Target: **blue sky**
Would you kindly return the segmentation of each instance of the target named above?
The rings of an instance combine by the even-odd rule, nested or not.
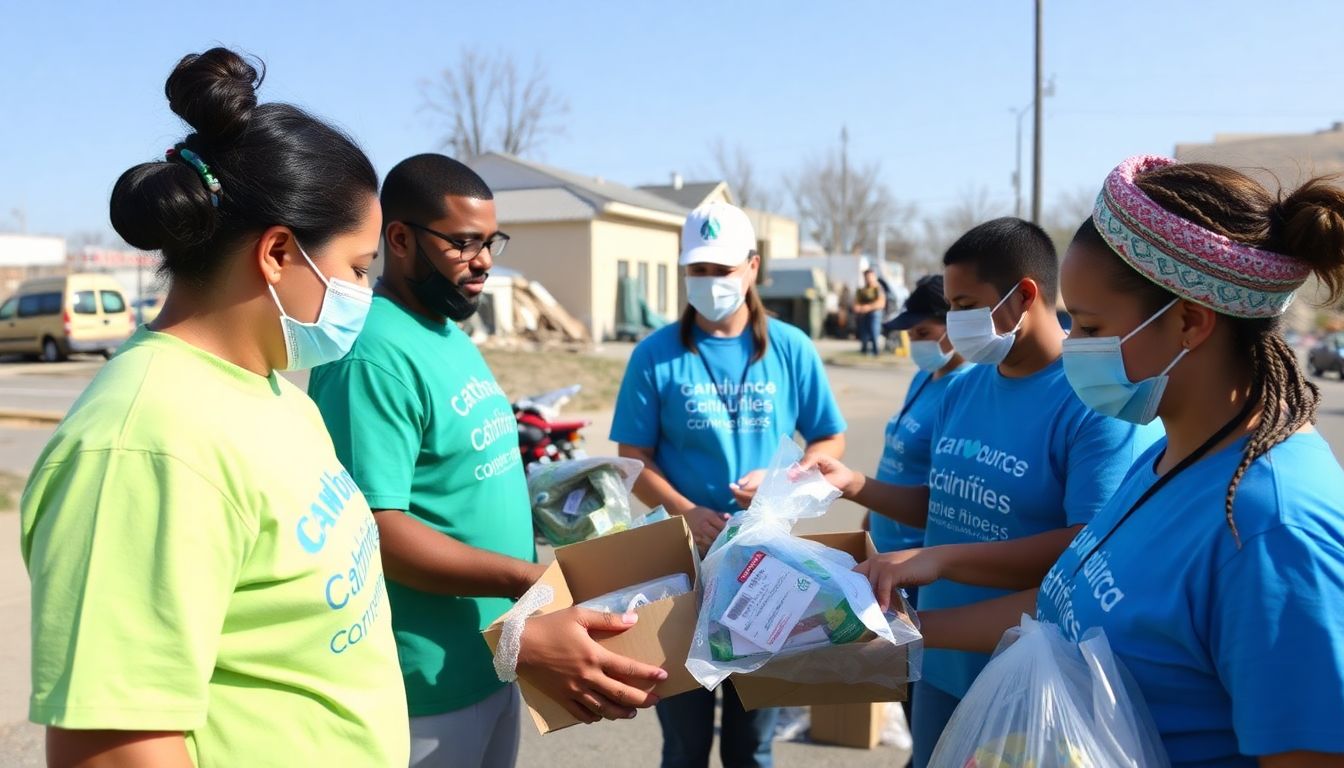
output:
[[[855,159],[879,162],[895,196],[931,214],[956,202],[966,191],[981,188],[1006,205],[1012,204],[1015,121],[1010,111],[1031,100],[1032,20],[1030,0],[954,0],[946,2],[508,2],[340,2],[114,3],[0,0],[0,230],[16,227],[13,208],[25,211],[29,231],[61,234],[109,229],[105,199],[118,174],[131,164],[158,156],[184,133],[162,96],[163,81],[180,55],[221,43],[262,56],[270,70],[260,98],[297,102],[353,132],[382,172],[404,156],[435,148],[444,131],[421,108],[420,82],[457,60],[464,45],[541,63],[570,105],[563,136],[548,141],[538,158],[565,168],[632,184],[665,182],[672,170],[694,179],[710,168],[709,145],[717,138],[744,145],[768,179],[775,180],[834,143],[844,123]],[[1045,70],[1055,76],[1057,95],[1045,102],[1045,201],[1095,187],[1114,163],[1135,152],[1171,153],[1176,142],[1209,140],[1215,132],[1308,132],[1344,119],[1344,48],[1338,41],[1344,5],[1332,0],[1046,1]]]

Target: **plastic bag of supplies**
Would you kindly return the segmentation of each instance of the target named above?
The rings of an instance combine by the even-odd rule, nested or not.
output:
[[[643,468],[643,463],[632,459],[610,458],[590,458],[531,465],[528,474],[528,489],[531,500],[534,525],[552,546],[564,546],[633,527],[630,491]]]
[[[894,687],[917,678],[917,655],[911,654],[907,665],[907,646],[923,645],[917,628],[899,616],[883,614],[866,579],[853,571],[857,562],[847,553],[790,535],[795,520],[821,516],[841,494],[815,470],[800,474],[795,467],[803,452],[787,438],[782,443],[749,509],[732,517],[707,554],[702,567],[705,587],[687,668],[703,686],[712,690],[731,674],[761,671],[762,676],[801,683],[874,683]]]
[[[1102,630],[1088,630],[1078,644],[1068,641],[1054,624],[1038,622],[1024,615],[1020,626],[1009,631],[993,657],[957,707],[932,755],[929,768],[1162,768],[1170,764],[1140,692],[1113,654]]]

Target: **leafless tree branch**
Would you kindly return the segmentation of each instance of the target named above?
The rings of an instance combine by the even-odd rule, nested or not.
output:
[[[448,128],[441,145],[466,159],[494,151],[517,155],[531,154],[538,150],[546,138],[564,133],[559,121],[568,111],[568,104],[549,84],[539,61],[525,77],[512,59],[490,57],[473,50],[463,52],[457,64],[444,69],[434,80],[422,83],[423,110],[432,114]]]

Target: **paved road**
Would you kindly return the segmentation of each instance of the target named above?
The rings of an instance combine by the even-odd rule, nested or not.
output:
[[[26,715],[28,639],[27,580],[17,553],[17,516],[0,514],[0,609],[8,618],[6,632],[0,632],[0,768],[41,766],[41,730],[21,722]],[[525,726],[520,765],[550,765],[559,768],[589,768],[593,765],[656,765],[660,738],[656,718],[650,711],[629,722],[574,728],[544,737]],[[877,369],[831,368],[831,380],[850,425],[849,456],[856,467],[874,467],[880,451],[883,427],[904,392],[911,370],[907,367]],[[72,403],[98,363],[76,362],[51,366],[0,364],[0,408],[61,409]],[[870,752],[792,743],[777,745],[777,765],[858,768],[901,765],[901,754],[889,747]],[[50,428],[0,424],[0,470],[25,474],[50,432]],[[1344,383],[1333,379],[1321,382],[1325,397],[1322,407],[1320,428],[1339,456],[1344,455]],[[856,529],[862,510],[842,501],[823,519],[802,522],[800,533]],[[594,414],[590,450],[599,455],[613,450],[604,438],[610,423],[610,414]]]

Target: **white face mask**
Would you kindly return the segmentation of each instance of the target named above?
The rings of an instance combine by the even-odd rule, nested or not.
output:
[[[686,278],[688,301],[691,306],[710,322],[719,322],[730,316],[740,308],[745,300],[745,293],[741,279],[732,275],[717,277],[699,276]]]
[[[956,351],[971,363],[997,365],[1005,359],[1012,348],[1025,316],[1021,315],[1015,325],[1007,334],[997,334],[993,319],[993,313],[1002,306],[1018,287],[1014,286],[1013,290],[1006,295],[992,308],[983,308],[950,311],[947,316],[947,333]]]
[[[911,341],[910,346],[910,357],[920,370],[931,373],[940,370],[949,363],[955,351],[943,351],[941,344],[942,340],[948,337],[945,333],[938,341],[921,340]]]

